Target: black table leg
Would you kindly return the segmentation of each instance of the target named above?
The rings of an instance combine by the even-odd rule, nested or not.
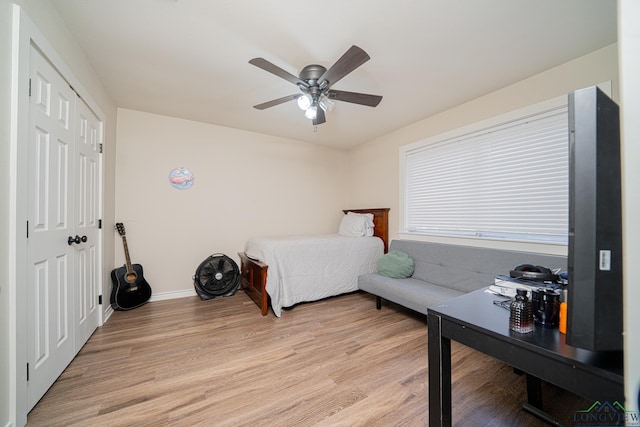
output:
[[[541,380],[538,378],[527,373],[526,377],[527,393],[528,403],[542,410],[542,393]]]
[[[429,425],[432,427],[436,426],[449,427],[452,425],[451,414],[452,416],[451,399],[451,344],[450,339],[442,337],[441,330],[441,320],[440,316],[429,314],[427,322],[428,324],[428,354],[429,376]]]
[[[527,391],[527,403],[523,405],[523,409],[533,415],[541,419],[551,425],[561,427],[559,426],[564,426],[561,422],[546,412],[542,408],[543,404],[542,399],[542,381],[538,378],[529,374],[526,375]]]

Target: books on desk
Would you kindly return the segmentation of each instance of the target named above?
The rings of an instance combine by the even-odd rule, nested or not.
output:
[[[495,283],[489,286],[488,291],[495,294],[511,298],[515,297],[517,288],[526,289],[529,293],[529,297],[531,297],[530,293],[533,289],[544,288],[551,288],[556,289],[561,286],[555,283],[537,282],[529,280],[512,278],[510,276],[500,275],[495,278]]]

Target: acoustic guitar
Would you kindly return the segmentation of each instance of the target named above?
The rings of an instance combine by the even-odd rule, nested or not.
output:
[[[111,274],[113,285],[111,295],[111,306],[116,310],[130,310],[138,307],[146,303],[151,297],[152,291],[150,286],[143,276],[143,267],[139,264],[131,264],[125,230],[123,223],[118,223],[114,226],[122,238],[126,263],[122,267],[114,269]]]

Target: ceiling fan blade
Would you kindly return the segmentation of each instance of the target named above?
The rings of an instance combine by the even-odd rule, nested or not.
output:
[[[351,72],[370,59],[369,55],[359,47],[354,45],[346,51],[338,60],[335,64],[328,69],[318,80],[318,81],[322,89],[324,80],[328,82],[327,88],[334,84]]]
[[[254,106],[254,108],[261,110],[275,106],[295,99],[303,95],[301,94],[293,94],[295,95],[291,95],[276,99],[263,103]]]
[[[317,118],[313,119],[313,125],[317,125],[325,123],[326,121],[325,113],[323,109],[319,107],[318,106],[316,113],[316,117]]]
[[[335,90],[331,90],[326,93],[326,95],[329,99],[334,100],[353,103],[372,107],[376,107],[381,101],[383,97],[382,96],[367,94],[344,91]]]
[[[249,61],[249,63],[255,66],[273,74],[286,80],[294,84],[298,85],[302,84],[303,86],[308,87],[308,84],[297,77],[268,61],[263,58],[254,58]]]

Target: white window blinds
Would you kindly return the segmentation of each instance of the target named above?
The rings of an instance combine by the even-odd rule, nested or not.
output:
[[[568,126],[567,107],[558,108],[480,131],[406,151],[405,202],[404,232],[507,239],[531,241],[566,243],[568,230]]]

